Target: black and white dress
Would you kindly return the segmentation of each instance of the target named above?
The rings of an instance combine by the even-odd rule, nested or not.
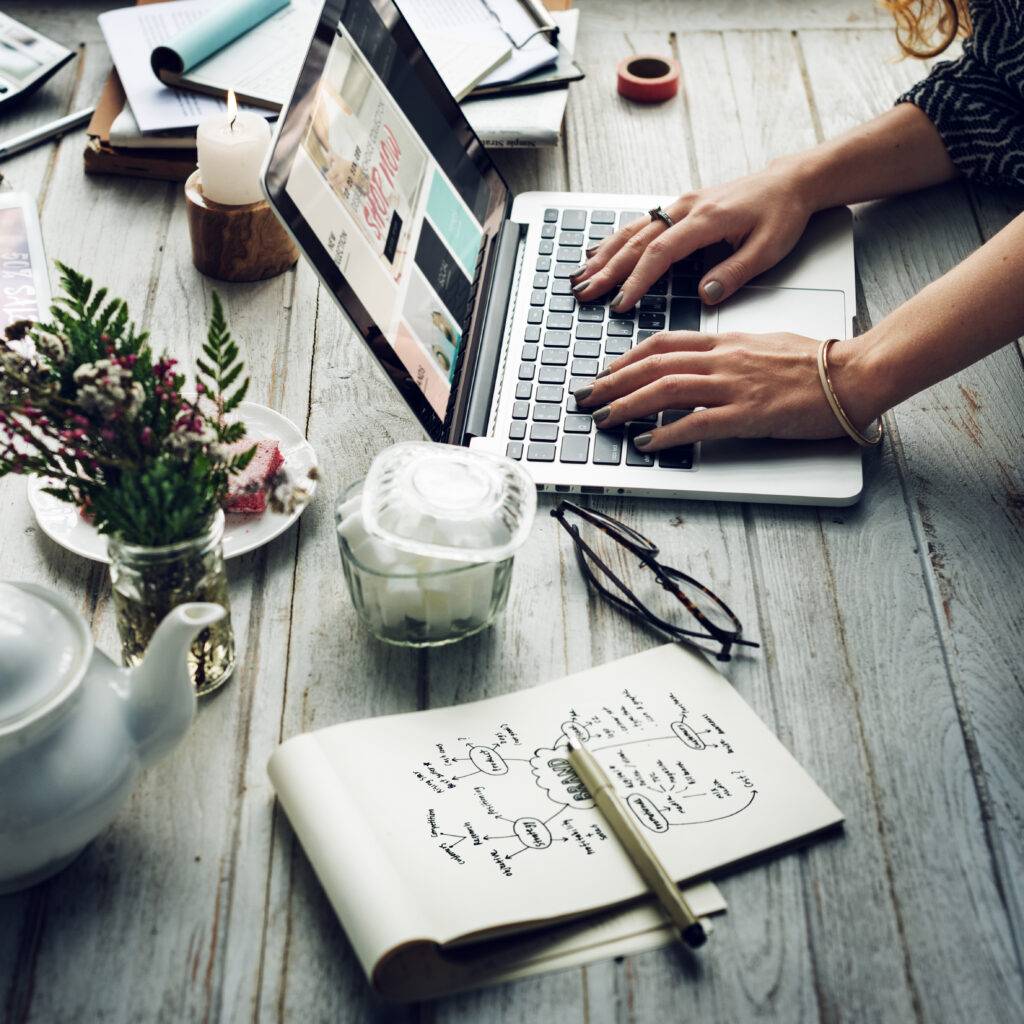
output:
[[[972,36],[964,41],[963,54],[958,60],[939,62],[930,74],[896,101],[916,104],[936,126],[955,166],[965,178],[984,183],[1024,186],[1024,0],[973,0],[969,5],[973,27]]]

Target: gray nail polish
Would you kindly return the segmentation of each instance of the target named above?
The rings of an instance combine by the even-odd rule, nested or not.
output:
[[[596,379],[603,378],[607,376],[612,372],[610,368],[605,368],[596,374]]]
[[[622,301],[623,296],[623,292],[619,291],[617,294],[609,304],[610,308],[617,311],[618,304]]]
[[[588,287],[591,281],[583,281],[585,282],[580,282],[572,286],[572,291],[575,295]]]
[[[582,386],[573,392],[573,396],[577,402],[584,401],[589,397],[593,390],[593,385],[587,384]]]
[[[585,262],[579,265],[572,271],[570,275],[570,279],[577,277],[585,271],[587,267],[587,263]]]
[[[595,424],[599,424],[609,417],[612,411],[608,405],[597,410],[592,414],[592,418]]]
[[[714,301],[718,300],[724,292],[723,285],[715,279],[706,283],[703,290],[705,295],[709,300]]]
[[[597,251],[599,247],[599,244],[596,244],[586,249],[586,253],[587,257],[592,257]]]
[[[652,442],[653,435],[650,431],[636,436],[633,440],[634,446],[641,449],[645,448]]]

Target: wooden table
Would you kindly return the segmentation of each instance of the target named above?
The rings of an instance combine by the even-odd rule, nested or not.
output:
[[[508,615],[488,634],[441,652],[417,654],[373,643],[358,625],[343,585],[332,523],[332,500],[384,444],[418,436],[412,417],[370,374],[370,363],[330,297],[302,265],[269,283],[220,288],[253,374],[252,395],[305,426],[322,462],[321,492],[296,529],[229,567],[240,665],[231,684],[204,705],[184,746],[145,777],[112,828],[59,878],[0,902],[0,1009],[6,1021],[162,1021],[207,1020],[476,1022],[1007,1021],[1024,1019],[1024,668],[1024,377],[1020,347],[1011,346],[890,413],[885,450],[866,461],[866,497],[851,510],[620,500],[605,505],[657,539],[668,556],[726,595],[764,648],[729,665],[729,678],[846,813],[846,834],[723,880],[730,909],[696,968],[686,970],[672,949],[413,1007],[376,1003],[285,819],[276,810],[264,766],[281,738],[338,721],[469,700],[550,679],[646,648],[656,641],[587,594],[566,541],[542,506],[531,542],[518,557]],[[671,193],[737,176],[878,113],[926,70],[914,61],[895,62],[892,27],[868,0],[738,0],[725,4],[584,0],[578,56],[589,77],[572,89],[564,143],[558,150],[498,154],[513,187]],[[110,284],[176,357],[195,357],[209,312],[211,285],[192,269],[180,186],[83,176],[80,135],[9,160],[1,169],[9,184],[37,196],[48,253]],[[1023,197],[953,185],[857,210],[860,331],[966,256],[1021,209]],[[20,478],[0,484],[0,573],[46,584],[70,596],[89,619],[102,649],[117,650],[106,570],[61,551],[35,528]],[[2,127],[3,137],[95,100],[110,63],[94,16],[105,4],[17,4],[5,9],[80,51],[76,62]],[[612,85],[615,62],[638,50],[676,55],[685,83],[679,99],[650,109],[619,102]]]

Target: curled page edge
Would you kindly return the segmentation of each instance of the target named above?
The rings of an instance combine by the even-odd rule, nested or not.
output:
[[[151,54],[151,65],[155,74],[163,81],[185,73],[287,5],[290,0],[229,0],[213,9],[163,45],[156,47]]]
[[[361,810],[347,799],[345,787],[330,785],[337,775],[315,734],[299,734],[284,742],[271,757],[267,771],[279,800],[333,908],[343,926],[367,977],[371,977],[378,963],[394,949],[410,940],[429,945],[430,926],[418,915],[414,892],[410,894],[387,853],[377,845],[373,829],[365,826]],[[314,784],[317,779],[325,780],[323,788]]]
[[[461,947],[443,946],[430,942],[408,942],[394,949],[377,964],[371,979],[374,988],[384,999],[403,1002],[424,999],[500,984],[540,974],[573,969],[615,957],[632,956],[679,942],[679,937],[652,898],[626,905],[616,905],[572,920],[546,925],[538,929]],[[706,881],[683,887],[694,911],[702,917],[724,913],[728,905],[715,883]]]

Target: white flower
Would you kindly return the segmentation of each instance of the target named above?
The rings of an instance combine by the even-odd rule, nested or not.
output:
[[[277,514],[290,515],[307,504],[310,499],[310,489],[306,487],[295,484],[287,470],[281,468],[267,484],[267,503],[270,510]],[[316,480],[315,470],[311,470],[309,476],[311,480]]]
[[[32,393],[38,394],[52,391],[56,386],[57,382],[46,366],[38,359],[34,350],[22,340],[6,341],[0,338],[0,392],[9,402]]]
[[[34,342],[35,350],[55,365],[61,365],[67,357],[67,347],[64,339],[57,335],[47,332],[39,331],[34,336]]]
[[[84,410],[106,417],[120,413],[126,419],[132,419],[138,412],[145,398],[144,390],[139,382],[133,381],[133,375],[130,369],[108,359],[104,359],[91,363],[83,364],[74,371],[74,381],[78,385],[77,402]]]

